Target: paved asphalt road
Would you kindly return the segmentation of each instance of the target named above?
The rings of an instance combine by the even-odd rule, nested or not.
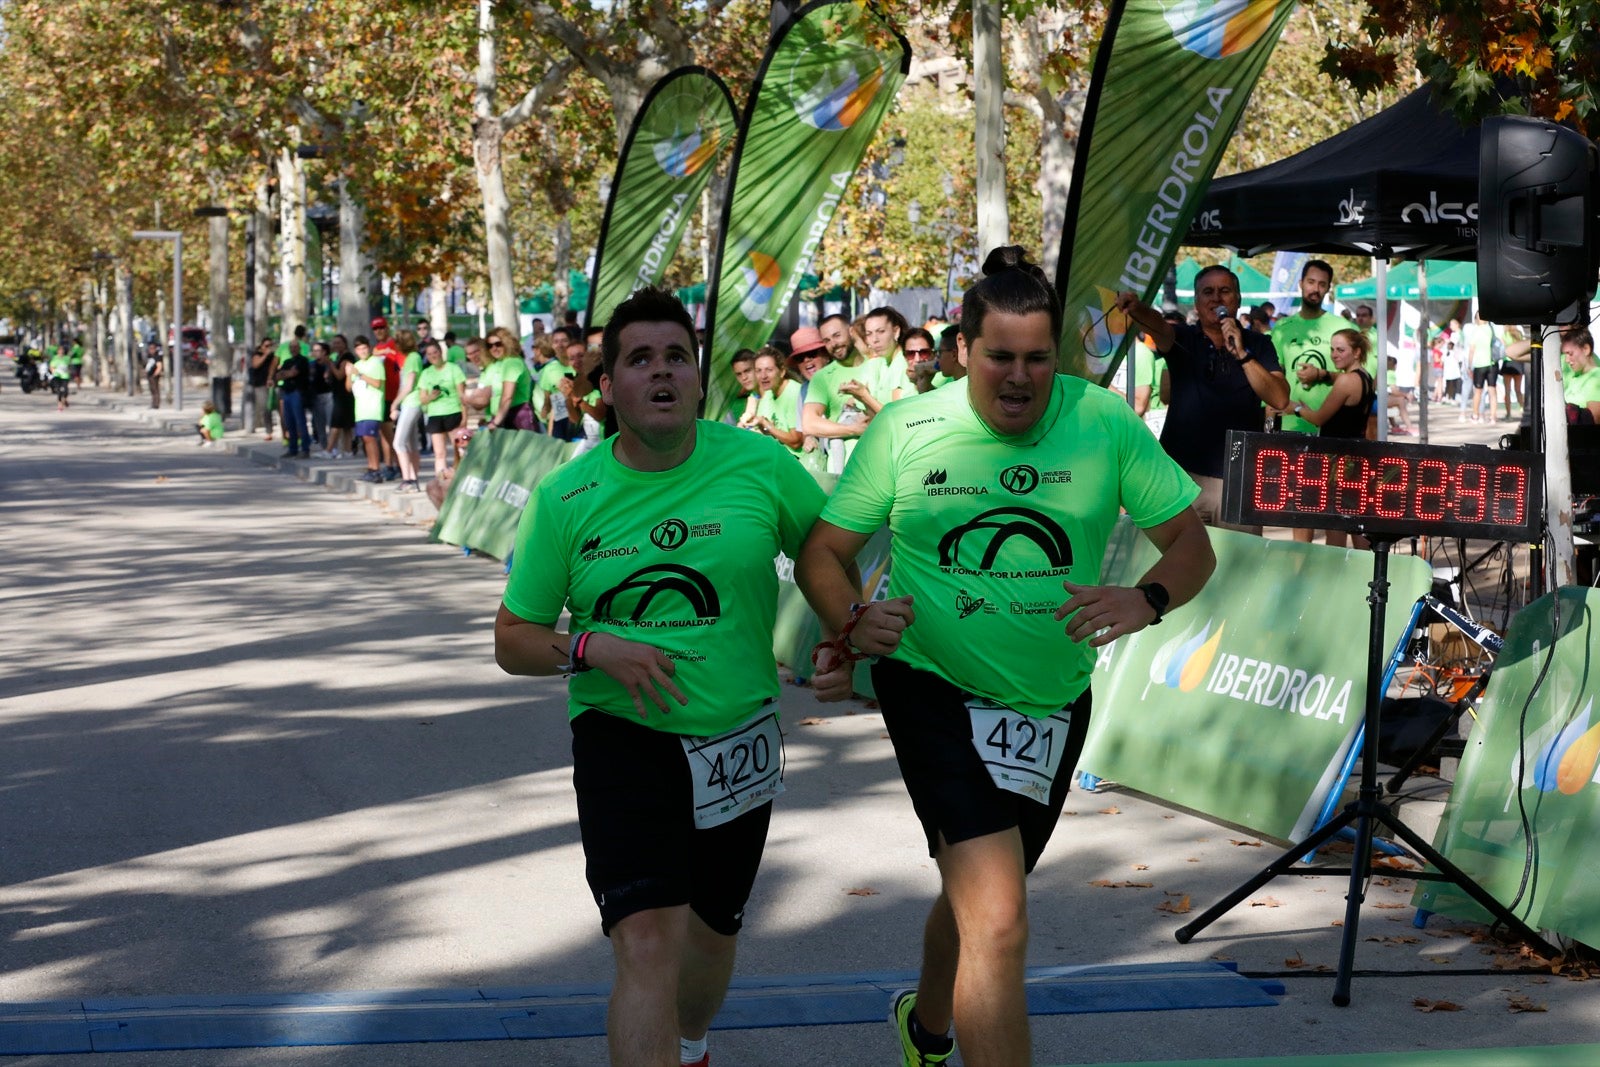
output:
[[[502,582],[498,564],[435,544],[370,503],[332,494],[82,398],[61,415],[45,395],[21,396],[8,377],[0,406],[0,916],[0,1004],[93,997],[517,986],[606,981],[611,961],[582,881],[561,682],[504,677],[492,661],[491,622]],[[1031,965],[1235,959],[1246,973],[1286,973],[1287,994],[1277,1007],[1036,1017],[1034,1034],[1041,1063],[1071,1063],[1600,1042],[1600,1000],[1585,984],[1534,975],[1470,973],[1494,962],[1464,924],[1442,920],[1418,937],[1403,885],[1374,885],[1363,918],[1357,977],[1353,1007],[1328,1002],[1343,910],[1343,879],[1281,879],[1185,947],[1171,937],[1177,920],[1156,906],[1188,895],[1198,907],[1221,896],[1274,854],[1249,835],[1122,793],[1070,797],[1060,831],[1031,883]],[[866,706],[817,708],[804,689],[784,687],[788,780],[742,943],[739,974],[781,976],[910,968],[934,879],[878,717]],[[599,1064],[601,1039],[15,1057],[7,1062],[58,1066]],[[892,1063],[893,1047],[885,1024],[736,1030],[712,1035],[717,1066]],[[1415,998],[1458,1002],[1460,1013],[1419,1013]],[[1149,888],[1095,888],[1093,880],[1150,882]],[[1550,1010],[1511,1013],[1518,994]]]

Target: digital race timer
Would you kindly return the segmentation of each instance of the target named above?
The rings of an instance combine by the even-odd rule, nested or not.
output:
[[[1543,463],[1537,453],[1488,449],[1482,446],[1432,446],[1321,437],[1289,433],[1228,432],[1223,509],[1224,520],[1235,525],[1327,529],[1401,536],[1423,535],[1537,542],[1543,523]]]

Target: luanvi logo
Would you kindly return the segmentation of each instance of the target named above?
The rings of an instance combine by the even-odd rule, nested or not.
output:
[[[1000,485],[1009,492],[1015,495],[1028,495],[1038,486],[1040,479],[1038,471],[1031,466],[1019,464],[1006,469],[999,475]]]
[[[979,611],[985,604],[985,598],[973,598],[964,590],[960,590],[956,598],[956,603],[959,618],[964,619]]]
[[[1002,507],[987,511],[946,533],[939,542],[939,567],[959,573],[976,573],[993,572],[995,576],[1014,577],[1043,577],[1070,569],[1073,559],[1071,543],[1064,529],[1051,518],[1035,510],[1018,507]],[[996,571],[995,564],[1006,544],[1018,538],[1036,547],[1043,555],[1046,568]],[[962,545],[970,537],[984,546],[976,566],[962,558]]]
[[[660,523],[650,531],[650,540],[656,547],[664,551],[672,551],[682,546],[689,537],[689,527],[680,519],[669,519]]]
[[[598,487],[598,481],[592,481],[576,488],[562,495],[560,499],[563,503],[568,501],[574,497],[590,490]]]
[[[625,619],[643,627],[673,628],[711,625],[720,615],[720,600],[712,583],[694,568],[672,564],[658,564],[637,570],[597,598],[594,609],[595,618],[620,621]],[[660,596],[688,606],[695,617],[689,619],[645,619],[645,613]],[[626,607],[631,599],[632,608]]]
[[[935,470],[930,470],[924,478],[922,484],[926,486],[943,485],[947,479],[947,472],[944,470],[937,469]]]
[[[601,543],[601,539],[598,535],[587,539],[583,542],[580,551],[580,555],[586,554],[598,548]]]

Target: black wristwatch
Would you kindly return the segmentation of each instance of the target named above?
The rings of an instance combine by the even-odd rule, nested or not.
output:
[[[1170,595],[1164,586],[1159,583],[1151,582],[1141,584],[1136,586],[1143,594],[1147,602],[1156,613],[1156,617],[1147,625],[1156,625],[1160,623],[1168,608],[1170,601]]]

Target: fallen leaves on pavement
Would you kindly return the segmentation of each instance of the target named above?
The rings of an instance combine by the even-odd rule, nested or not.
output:
[[[1262,847],[1262,842],[1258,840],[1251,840],[1229,839],[1229,843],[1236,847],[1245,847],[1258,848]]]
[[[1273,897],[1265,897],[1250,901],[1250,907],[1262,907],[1275,908],[1283,906],[1283,902]]]
[[[1422,997],[1415,997],[1412,1004],[1421,1012],[1427,1013],[1438,1012],[1458,1012],[1464,1010],[1461,1005],[1447,1000],[1432,1001]]]
[[[1508,1001],[1508,1010],[1513,1013],[1542,1013],[1548,1011],[1547,1005],[1531,1001],[1525,994],[1512,994]]]
[[[807,717],[799,720],[799,725],[806,726],[812,726],[825,724],[828,720],[822,717]]]
[[[1155,910],[1172,914],[1188,914],[1192,909],[1189,895],[1185,894],[1176,900],[1169,899],[1155,906]]]
[[[879,891],[868,887],[859,887],[846,890],[847,895],[858,896],[867,896],[878,895]]]
[[[1100,879],[1089,882],[1091,886],[1107,888],[1152,888],[1154,884],[1149,882],[1119,881],[1112,881],[1108,879]]]
[[[1099,814],[1108,815],[1117,815],[1121,813],[1120,809],[1114,806],[1113,806],[1097,810]]]

